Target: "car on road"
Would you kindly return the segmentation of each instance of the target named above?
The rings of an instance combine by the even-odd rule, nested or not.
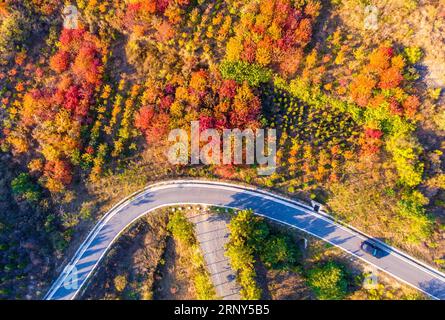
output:
[[[367,253],[379,259],[389,254],[388,252],[380,248],[380,247],[373,243],[369,241],[364,241],[361,246],[361,249]]]

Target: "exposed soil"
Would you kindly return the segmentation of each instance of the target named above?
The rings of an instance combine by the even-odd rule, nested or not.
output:
[[[166,212],[160,212],[155,214],[151,214],[144,218],[127,232],[110,251],[107,257],[90,281],[88,286],[82,298],[85,299],[152,299],[153,295],[152,290],[155,279],[155,273],[161,261],[167,239],[167,233],[166,229],[167,221],[167,216]],[[117,276],[125,277],[127,283],[122,291],[116,288],[115,281]]]
[[[273,270],[267,272],[267,277],[268,287],[272,300],[311,300],[315,299],[313,292],[308,288],[304,278],[300,274],[289,271]]]
[[[167,241],[167,245],[164,257],[165,264],[161,265],[157,273],[157,281],[155,285],[154,300],[190,300],[195,298],[194,289],[190,282],[190,277],[185,258],[178,249],[178,245],[173,238],[169,238]]]

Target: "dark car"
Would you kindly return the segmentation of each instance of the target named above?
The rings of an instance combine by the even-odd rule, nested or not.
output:
[[[368,241],[364,241],[361,246],[361,249],[371,255],[377,258],[381,258],[387,255],[388,255],[388,253],[380,248],[375,244]]]

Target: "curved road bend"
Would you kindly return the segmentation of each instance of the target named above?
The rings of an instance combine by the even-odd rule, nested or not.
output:
[[[319,238],[343,250],[436,299],[445,299],[445,275],[438,271],[390,247],[386,249],[387,255],[379,259],[361,250],[361,243],[369,238],[316,213],[306,205],[274,195],[264,191],[223,183],[203,181],[184,180],[161,183],[149,187],[140,193],[119,204],[108,212],[97,224],[77,251],[69,264],[53,284],[45,297],[49,300],[66,299],[75,299],[111,245],[128,226],[142,216],[158,208],[176,205],[197,204],[218,206],[241,209],[252,209],[257,214],[299,229]]]

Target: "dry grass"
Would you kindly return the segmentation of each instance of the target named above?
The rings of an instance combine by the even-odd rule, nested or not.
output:
[[[82,299],[141,299],[143,300],[152,299],[153,295],[153,286],[155,281],[157,268],[161,264],[165,248],[168,233],[166,229],[167,221],[167,213],[164,211],[159,211],[145,217],[122,236],[120,240],[114,245],[90,281],[83,295]],[[124,277],[127,283],[124,290],[119,291],[116,287],[115,280],[119,276]]]
[[[168,241],[166,251],[164,257],[165,262],[159,270],[159,272],[155,286],[155,291],[154,298],[157,300],[191,300],[196,299],[196,293],[192,281],[193,277],[190,265],[190,256],[188,248],[182,248],[180,243],[171,238]]]

